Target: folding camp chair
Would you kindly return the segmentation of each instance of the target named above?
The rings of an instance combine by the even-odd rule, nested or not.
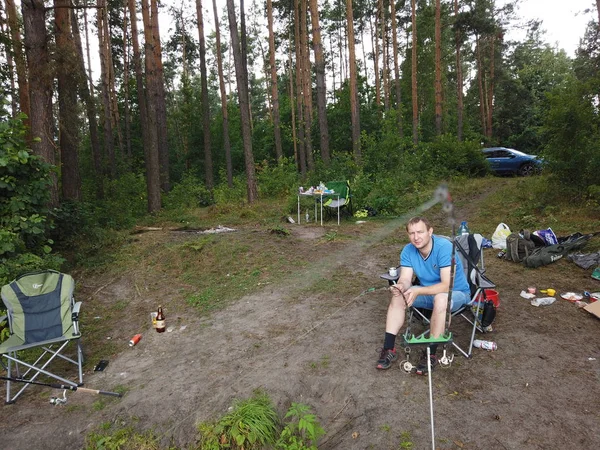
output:
[[[470,287],[471,295],[470,301],[450,313],[453,318],[463,317],[471,326],[470,340],[465,350],[457,344],[455,338],[451,342],[454,347],[467,358],[471,356],[476,331],[485,332],[478,317],[473,313],[473,309],[478,312],[483,310],[483,306],[486,299],[486,290],[493,289],[496,285],[485,276],[482,246],[483,238],[480,234],[458,235],[455,239],[457,251],[455,255],[461,259],[464,272]],[[410,308],[407,319],[408,326],[403,336],[405,342],[411,341],[412,336],[410,331],[412,322],[418,319],[428,328],[430,321],[430,313],[419,308]],[[395,284],[399,278],[399,275],[393,276],[389,274],[379,276],[387,281],[390,285]],[[416,337],[418,339],[429,335],[429,328]]]
[[[14,403],[26,388],[41,374],[71,386],[80,386],[84,383],[82,370],[83,354],[80,341],[79,318],[80,302],[75,303],[73,294],[74,288],[73,278],[69,275],[50,270],[23,274],[12,282],[2,287],[1,296],[7,310],[7,316],[0,318],[0,322],[8,317],[10,337],[0,345],[0,361],[7,371],[6,390],[6,403]],[[78,384],[51,372],[49,366],[57,357],[78,366]],[[72,340],[76,345],[76,360],[62,354]],[[11,378],[19,380],[24,385],[17,393],[11,397]],[[36,349],[43,353],[32,363],[26,361],[35,358],[29,349]],[[22,368],[27,368],[25,372],[21,373]]]
[[[346,213],[352,216],[352,207],[350,187],[349,181],[333,181],[325,184],[327,188],[334,191],[335,195],[329,197],[323,200],[323,204],[326,208],[326,213],[328,217],[332,217],[335,215],[339,218],[339,214]]]

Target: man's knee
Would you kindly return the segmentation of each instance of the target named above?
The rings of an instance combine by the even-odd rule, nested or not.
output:
[[[434,300],[434,313],[445,313],[447,308],[448,298],[448,297],[447,293],[443,293],[435,295]]]

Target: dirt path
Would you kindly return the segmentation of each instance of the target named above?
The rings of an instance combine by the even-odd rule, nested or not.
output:
[[[103,373],[85,374],[86,385],[110,390],[123,385],[129,390],[122,399],[109,400],[101,411],[94,408],[96,397],[70,393],[68,407],[52,407],[38,390],[14,404],[0,407],[0,447],[10,449],[74,449],[83,447],[85,436],[103,422],[121,419],[142,429],[154,429],[165,445],[186,446],[194,441],[196,423],[222,415],[236,398],[248,398],[257,387],[269,393],[279,411],[286,411],[292,401],[310,405],[327,433],[320,442],[319,449],[366,449],[431,448],[427,379],[403,372],[397,365],[382,373],[373,368],[383,336],[388,294],[379,273],[397,259],[403,237],[400,221],[392,224],[373,223],[347,227],[355,239],[331,246],[309,247],[316,257],[305,271],[290,274],[284,282],[244,299],[204,320],[171,309],[173,331],[160,335],[148,329],[140,345],[122,352]],[[600,446],[600,430],[597,426],[600,409],[600,321],[562,299],[547,307],[534,308],[518,294],[527,285],[552,286],[560,292],[578,290],[600,291],[600,284],[567,260],[535,271],[523,270],[520,265],[498,260],[491,248],[485,252],[489,276],[497,283],[502,304],[492,333],[483,337],[498,342],[497,352],[478,350],[470,361],[458,356],[450,368],[433,372],[436,443],[440,449],[591,449]],[[315,227],[295,228],[292,237],[300,248],[326,230]],[[134,283],[126,276],[104,289],[104,297],[134,291]],[[340,286],[335,295],[322,296],[314,287],[327,280]],[[471,202],[460,211],[467,219],[477,213],[477,203]],[[455,322],[454,332],[458,340],[466,338],[467,328]],[[444,229],[443,216],[437,215],[435,222]],[[493,230],[480,230],[488,237]]]

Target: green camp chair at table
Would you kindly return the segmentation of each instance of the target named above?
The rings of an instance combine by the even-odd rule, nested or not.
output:
[[[83,385],[83,354],[80,341],[81,335],[79,328],[79,312],[82,302],[75,302],[73,294],[75,282],[71,276],[51,270],[47,270],[23,275],[1,288],[1,297],[7,309],[7,316],[0,317],[0,323],[7,318],[10,332],[9,338],[0,344],[0,361],[8,373],[6,378],[18,379],[24,386],[11,398],[11,380],[6,380],[6,403],[14,403],[27,387],[41,374],[67,385],[78,386]],[[78,367],[78,382],[72,381],[52,372],[49,366],[57,357]],[[76,361],[63,353],[72,341],[76,346]],[[32,363],[28,361],[32,359],[30,349],[37,349],[43,353]],[[22,368],[27,370],[21,374]]]
[[[334,213],[337,214],[339,224],[339,218],[341,213],[346,212],[351,216],[352,214],[352,208],[350,186],[349,181],[333,181],[325,184],[327,188],[339,195],[333,196],[323,200],[323,204],[326,208],[326,213],[328,217],[332,217]]]

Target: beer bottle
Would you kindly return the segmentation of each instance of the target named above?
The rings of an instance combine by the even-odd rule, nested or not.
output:
[[[159,305],[157,313],[156,321],[156,325],[155,327],[157,332],[161,333],[165,331],[166,327],[165,326],[165,317],[163,313],[162,306]]]

